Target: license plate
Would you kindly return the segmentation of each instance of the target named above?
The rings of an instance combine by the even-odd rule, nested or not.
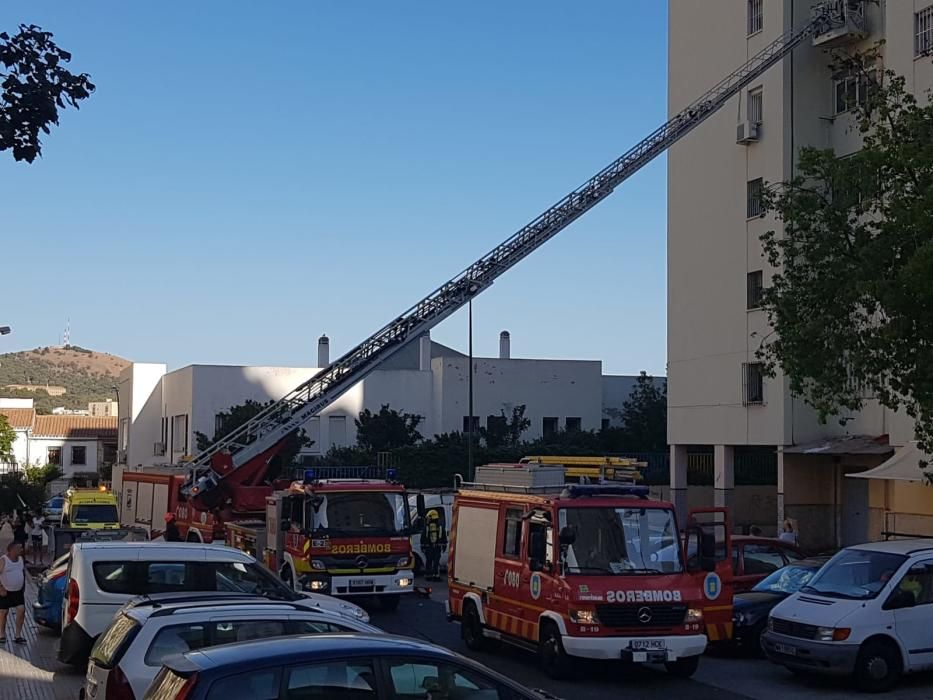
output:
[[[631,649],[636,650],[665,650],[666,648],[664,640],[631,640]]]
[[[374,587],[374,579],[350,579],[349,585],[352,587]]]
[[[797,650],[795,647],[776,643],[774,647],[775,652],[778,653],[792,656],[796,656]]]

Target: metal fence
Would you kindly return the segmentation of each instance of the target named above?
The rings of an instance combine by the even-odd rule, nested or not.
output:
[[[734,476],[736,485],[777,485],[777,455],[773,449],[736,449],[734,456]],[[715,467],[712,448],[700,448],[687,451],[687,483],[691,486],[713,486]],[[627,453],[620,456],[647,462],[648,465],[644,473],[645,483],[649,485],[670,485],[670,452],[651,452],[649,453]]]

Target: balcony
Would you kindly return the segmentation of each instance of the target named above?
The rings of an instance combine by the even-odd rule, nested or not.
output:
[[[823,48],[834,48],[862,41],[868,36],[868,28],[864,0],[825,0],[813,8],[813,13],[827,12],[827,16],[824,25],[818,29],[813,38],[813,45]]]

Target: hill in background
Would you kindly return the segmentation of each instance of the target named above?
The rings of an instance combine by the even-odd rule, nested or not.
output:
[[[34,398],[38,413],[50,413],[53,407],[61,406],[74,409],[86,409],[88,402],[115,399],[113,388],[119,373],[131,363],[123,358],[71,345],[63,347],[45,347],[27,351],[0,354],[0,397]],[[27,386],[31,388],[10,388],[10,385]],[[59,393],[63,386],[65,394]]]

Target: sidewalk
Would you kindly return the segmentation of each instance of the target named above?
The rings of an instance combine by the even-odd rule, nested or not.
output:
[[[23,632],[28,643],[24,646],[13,644],[12,639],[13,623],[11,614],[8,623],[7,645],[0,647],[0,700],[76,700],[83,681],[83,669],[78,669],[59,663],[56,658],[58,637],[45,628],[37,628],[32,618],[31,607],[36,597],[36,585],[31,577],[27,579],[26,596],[26,621]]]

